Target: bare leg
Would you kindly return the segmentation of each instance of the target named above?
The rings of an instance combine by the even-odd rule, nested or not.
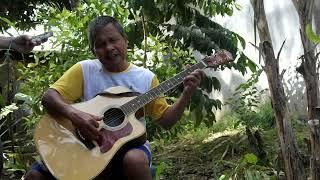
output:
[[[142,180],[140,179],[147,180],[152,180],[151,171],[150,172],[149,162],[147,156],[144,151],[137,149],[131,149],[125,154],[123,160],[123,164],[124,170],[129,180]]]
[[[43,175],[37,171],[33,170],[32,170],[28,172],[25,178],[25,180],[47,180],[47,178]]]

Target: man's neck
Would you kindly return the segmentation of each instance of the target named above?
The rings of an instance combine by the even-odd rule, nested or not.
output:
[[[118,65],[111,66],[105,67],[107,71],[116,73],[118,72],[122,72],[126,70],[130,65],[130,63],[126,61]]]

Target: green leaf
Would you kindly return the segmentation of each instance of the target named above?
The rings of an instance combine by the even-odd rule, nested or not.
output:
[[[320,43],[320,36],[317,35],[312,29],[311,23],[310,25],[309,23],[306,27],[306,32],[307,36],[311,42],[312,41],[314,43]]]
[[[255,165],[257,162],[257,158],[254,154],[250,153],[248,154],[246,154],[244,158],[245,162],[247,162],[247,163]]]
[[[34,63],[28,63],[27,67],[30,68],[32,68],[36,66],[36,64]]]
[[[1,20],[5,22],[10,26],[16,30],[17,31],[14,23],[12,22],[8,19],[4,17],[0,17]]]
[[[234,124],[234,129],[235,129],[240,125],[241,121],[240,120],[238,121]]]
[[[5,99],[1,93],[0,96],[0,107],[5,106]]]
[[[224,180],[226,177],[226,175],[221,175],[218,180]]]
[[[245,179],[248,180],[255,180],[253,173],[249,170],[246,170],[245,173]]]
[[[215,77],[213,77],[211,78],[214,89],[220,91],[221,89],[221,84],[219,80]]]
[[[15,103],[13,103],[9,105],[2,108],[1,107],[0,118],[1,119],[5,117],[9,114],[13,112],[13,111],[18,109],[18,108]]]
[[[248,59],[247,65],[251,71],[252,72],[256,72],[257,68],[256,62],[255,64],[253,61],[252,61]]]
[[[16,94],[15,94],[14,98],[16,101],[27,102],[25,103],[30,103],[32,100],[30,96],[22,93],[18,93]]]

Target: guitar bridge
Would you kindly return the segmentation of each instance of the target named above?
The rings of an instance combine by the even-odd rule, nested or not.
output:
[[[81,134],[79,130],[77,128],[76,133],[76,137],[85,145],[87,149],[92,150],[95,146],[95,144],[91,141],[86,140]]]

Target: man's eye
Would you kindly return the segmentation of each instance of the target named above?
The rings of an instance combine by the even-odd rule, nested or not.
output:
[[[112,38],[111,37],[110,42],[115,42],[119,39],[117,38]]]
[[[95,47],[98,48],[103,46],[103,43],[99,43],[95,44]]]

